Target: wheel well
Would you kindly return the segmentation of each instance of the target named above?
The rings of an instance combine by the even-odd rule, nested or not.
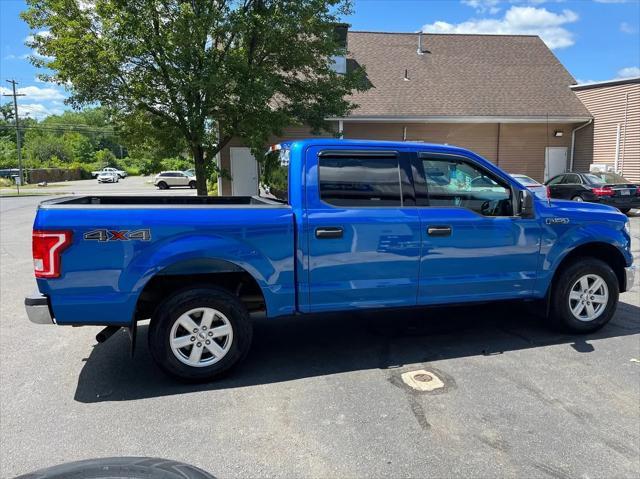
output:
[[[145,286],[138,299],[136,310],[136,320],[146,319],[151,317],[158,304],[172,293],[179,290],[188,289],[190,285],[210,285],[225,289],[240,299],[250,312],[259,312],[267,310],[262,291],[255,279],[245,271],[220,272],[201,273],[191,274],[164,274],[160,273],[153,277]]]
[[[620,288],[620,292],[624,292],[625,288],[625,259],[621,252],[613,245],[606,243],[597,242],[582,245],[571,251],[561,262],[556,269],[553,279],[554,282],[556,278],[564,268],[581,258],[591,257],[601,260],[610,266],[616,275]]]

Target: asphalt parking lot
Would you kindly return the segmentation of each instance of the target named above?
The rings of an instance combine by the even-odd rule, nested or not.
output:
[[[429,310],[411,313],[364,314],[257,322],[250,356],[231,376],[217,382],[198,386],[180,384],[164,376],[153,364],[146,346],[146,325],[140,327],[136,357],[130,359],[128,335],[122,331],[100,346],[94,339],[100,327],[79,328],[33,325],[27,321],[22,298],[35,289],[30,252],[30,233],[36,206],[44,197],[0,198],[0,475],[4,478],[67,461],[119,455],[164,457],[196,465],[219,477],[531,477],[580,478],[640,476],[640,294],[638,286],[623,295],[614,320],[600,332],[586,336],[563,335],[549,330],[527,307],[517,305]],[[412,391],[399,380],[402,373],[422,368],[435,372],[446,385],[435,393]],[[131,177],[109,190],[154,194],[152,187]],[[640,261],[640,213],[631,218],[635,261]],[[172,194],[194,194],[188,190],[171,190]]]

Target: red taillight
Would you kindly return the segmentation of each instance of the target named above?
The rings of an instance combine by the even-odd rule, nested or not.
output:
[[[62,251],[66,249],[71,243],[72,239],[72,235],[71,231],[40,231],[34,230],[32,234],[32,245],[34,269],[36,278],[55,278],[59,277],[61,273],[60,266],[60,258]]]
[[[548,199],[551,199],[551,190],[549,186],[546,186],[546,194]]]
[[[595,195],[600,197],[603,196],[613,196],[614,193],[611,187],[601,187],[599,188],[593,188],[592,191]]]

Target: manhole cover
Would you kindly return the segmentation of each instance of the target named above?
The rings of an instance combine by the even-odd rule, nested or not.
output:
[[[424,370],[417,370],[403,373],[401,376],[403,382],[413,389],[420,391],[431,391],[445,387],[444,386],[444,382],[436,375],[432,372]]]

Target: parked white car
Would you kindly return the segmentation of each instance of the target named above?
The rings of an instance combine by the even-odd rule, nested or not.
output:
[[[188,187],[194,189],[196,188],[196,177],[188,175],[188,174],[182,171],[164,171],[155,176],[154,185],[161,190],[173,187]]]
[[[97,179],[98,183],[115,183],[119,182],[120,177],[117,173],[109,171],[102,171],[104,172],[100,172],[97,176]]]
[[[110,167],[106,167],[101,170],[91,172],[92,176],[92,177],[97,178],[100,174],[105,172],[114,173],[120,178],[125,178],[127,175],[126,171],[120,170],[116,168]]]
[[[512,174],[511,177],[530,190],[538,197],[544,199],[548,199],[548,191],[546,186],[527,176],[522,174]]]

